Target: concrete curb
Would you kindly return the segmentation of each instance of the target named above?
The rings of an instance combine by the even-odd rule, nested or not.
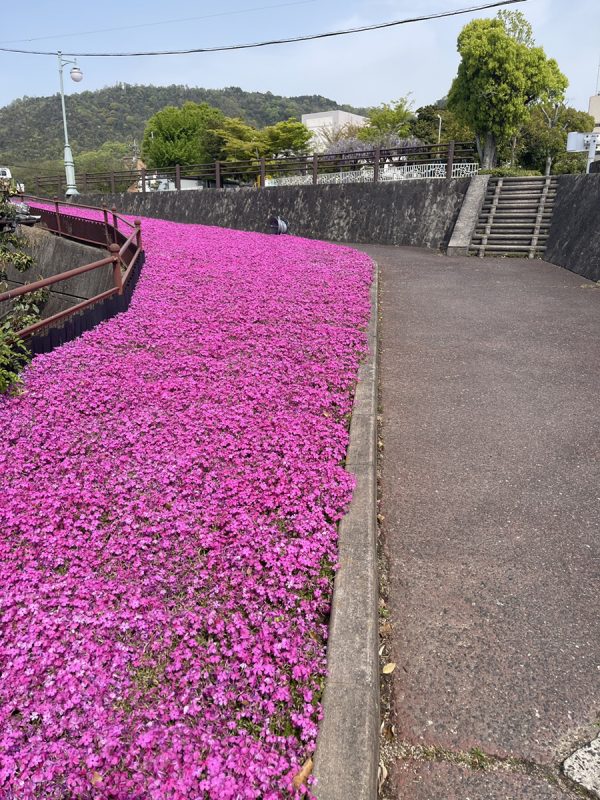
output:
[[[368,331],[369,354],[359,371],[350,429],[350,439],[346,462],[346,469],[356,476],[356,486],[350,509],[339,525],[339,551],[340,567],[335,577],[328,647],[328,676],[323,701],[323,717],[317,744],[314,794],[320,800],[374,800],[377,796],[377,778],[379,758],[380,693],[379,682],[378,634],[377,501],[377,421],[378,399],[377,372],[378,269],[377,264],[371,292],[372,312]]]

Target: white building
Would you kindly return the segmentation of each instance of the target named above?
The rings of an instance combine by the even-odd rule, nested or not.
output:
[[[600,133],[600,93],[590,98],[589,109],[589,114],[594,117],[595,121],[594,133]]]
[[[368,119],[363,116],[339,110],[321,112],[306,114],[302,115],[302,122],[312,133],[311,147],[316,152],[323,151],[328,143],[335,134],[344,129],[352,127],[365,127],[368,123]]]

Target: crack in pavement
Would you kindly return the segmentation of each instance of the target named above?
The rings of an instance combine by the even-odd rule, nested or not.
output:
[[[390,739],[393,733],[384,722],[382,726],[381,749],[381,763],[387,769],[395,762],[433,762],[450,764],[467,768],[473,771],[491,773],[502,771],[531,776],[560,788],[574,798],[597,798],[597,796],[566,776],[561,770],[559,764],[555,767],[541,765],[528,759],[512,757],[500,757],[488,754],[477,748],[466,751],[456,751],[437,746],[415,745],[405,741]],[[385,798],[385,791],[380,795]]]

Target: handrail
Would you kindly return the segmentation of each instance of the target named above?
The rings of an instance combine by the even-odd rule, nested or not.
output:
[[[0,294],[0,302],[11,300],[19,296],[45,288],[49,286],[107,265],[112,264],[117,260],[118,256],[112,255],[109,257],[78,267],[57,275],[35,281],[6,291]]]
[[[23,193],[18,195],[24,203],[31,201],[46,204],[50,202],[54,203],[56,213],[60,213],[59,209],[61,204],[56,196],[52,198],[38,196],[26,193]],[[108,208],[105,206],[96,206],[79,203],[76,204],[63,202],[62,205],[68,208],[78,208],[96,211],[108,214]],[[117,220],[122,222],[129,227],[134,227],[134,223],[132,223],[125,217],[117,213],[116,207],[114,205],[111,210],[113,221]],[[71,217],[76,215],[67,215]],[[114,228],[118,226],[113,224]]]
[[[122,296],[143,251],[140,219],[135,219],[133,224],[116,213],[116,208],[112,209],[114,225],[109,225],[107,208],[81,205],[77,207],[103,212],[104,221],[92,220],[60,212],[58,201],[55,201],[55,210],[44,208],[35,209],[47,215],[47,222],[54,223],[55,230],[50,226],[51,232],[81,241],[107,247],[110,254],[106,257],[70,270],[0,293],[0,302],[9,301],[17,297],[49,287],[61,282],[108,265],[112,265],[113,287],[66,309],[16,332],[18,336],[24,339],[30,337],[39,330],[75,314],[93,304],[98,303],[115,295]],[[102,228],[105,239],[90,239],[81,233],[89,225]],[[117,229],[117,223],[119,219],[134,229],[128,236]],[[26,195],[28,199],[47,205],[49,200]],[[73,230],[73,223],[78,226],[80,230]],[[131,252],[132,245],[135,245],[135,251]]]
[[[75,305],[50,317],[46,318],[19,331],[17,335],[24,339],[29,337],[38,331],[72,315],[94,304],[117,294],[118,290],[114,287],[89,299]]]

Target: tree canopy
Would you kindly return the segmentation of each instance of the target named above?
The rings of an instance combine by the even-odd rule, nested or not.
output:
[[[220,110],[213,108],[206,103],[198,104],[186,101],[180,109],[170,105],[155,114],[148,121],[144,134],[142,145],[142,157],[149,167],[168,167],[177,164],[183,165],[200,164],[214,161],[220,153],[214,151],[215,137],[210,134],[224,122],[225,116]]]
[[[536,102],[547,101],[561,102],[568,83],[554,59],[547,58],[543,48],[534,46],[531,28],[521,13],[506,11],[494,19],[477,19],[465,25],[458,39],[458,50],[462,59],[448,97],[448,108],[455,113],[458,119],[472,127],[476,135],[483,168],[495,167],[497,147],[516,135],[527,118],[528,107]]]
[[[265,157],[286,156],[306,153],[312,133],[300,122],[292,118],[267,127],[260,130],[238,118],[226,117],[222,112],[207,105],[187,102],[181,108],[167,107],[150,118],[144,136],[142,147],[142,157],[149,167],[164,167],[206,163],[218,160],[243,161]]]
[[[569,131],[592,131],[595,124],[594,118],[586,113],[560,103],[541,103],[533,106],[523,127],[521,135],[519,160],[524,167],[538,170],[550,174],[553,165],[558,164],[558,171],[584,171],[587,160],[586,155],[580,155],[574,160],[566,151],[567,135]]]
[[[368,114],[368,125],[358,130],[358,138],[365,142],[369,142],[382,146],[391,146],[390,139],[403,139],[411,134],[411,122],[414,118],[409,97],[405,96],[391,103],[384,103],[377,107],[370,110]]]
[[[440,116],[441,118],[441,138],[443,142],[453,141],[470,142],[474,141],[474,133],[471,127],[459,120],[454,113],[438,105],[428,105],[418,109],[410,125],[411,134],[426,144],[437,144],[440,130]]]

